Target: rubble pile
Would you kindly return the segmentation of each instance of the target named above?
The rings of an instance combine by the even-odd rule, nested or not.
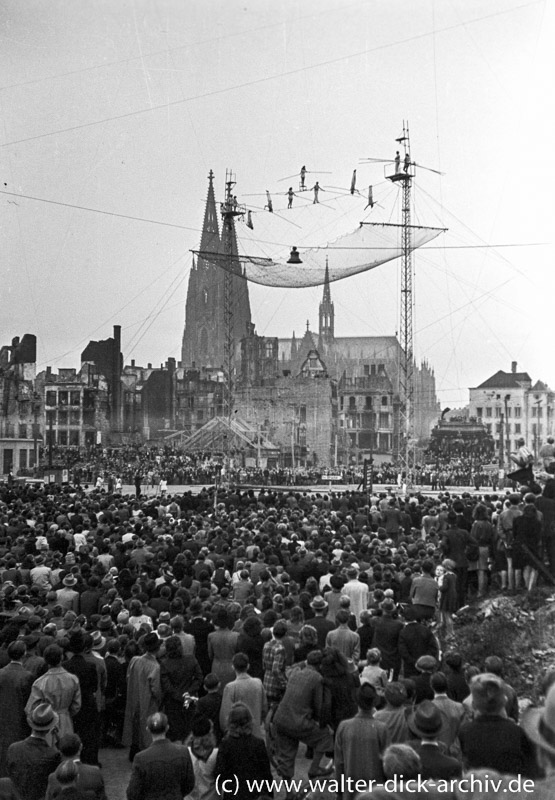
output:
[[[462,655],[465,663],[481,667],[487,655],[498,655],[503,659],[505,666],[505,678],[515,689],[520,697],[536,702],[542,693],[542,677],[549,671],[555,668],[555,595],[547,589],[541,589],[531,594],[510,594],[484,598],[459,610],[456,616],[456,648]]]

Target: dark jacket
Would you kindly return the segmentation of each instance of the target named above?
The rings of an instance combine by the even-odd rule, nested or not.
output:
[[[220,777],[220,786],[225,786],[224,780],[231,779],[232,790],[221,794],[224,800],[253,800],[259,796],[261,792],[249,792],[246,781],[256,779],[272,781],[272,776],[269,759],[264,742],[251,734],[245,736],[231,737],[228,733],[220,744],[216,764],[215,773]],[[273,793],[265,791],[261,794],[268,795]],[[236,778],[238,782],[236,789],[235,782]]]
[[[166,739],[162,739],[153,742],[146,750],[141,751],[135,756],[130,780],[127,790],[127,800],[181,800],[193,789],[195,781],[193,768],[188,750],[185,746],[172,743]]]
[[[8,773],[16,789],[24,800],[43,800],[46,791],[49,774],[56,769],[62,759],[57,749],[47,744],[46,740],[32,736],[9,746],[7,757]]]
[[[417,752],[421,760],[421,767],[420,774],[423,780],[451,780],[462,776],[462,764],[458,759],[445,755],[436,744],[429,744],[422,742],[410,742],[410,746]]]
[[[399,651],[404,667],[404,677],[410,677],[418,674],[415,665],[417,660],[424,655],[430,655],[437,659],[439,650],[437,641],[432,632],[428,627],[418,622],[410,622],[400,631],[398,645]]]
[[[99,767],[78,762],[78,769],[79,773],[75,788],[88,800],[106,800],[106,795],[104,781],[102,774]],[[46,800],[57,800],[66,796],[63,793],[63,788],[55,777],[55,774],[51,774],[48,779],[48,786],[46,796]]]
[[[374,626],[374,634],[372,642],[372,647],[377,647],[380,651],[382,656],[381,667],[387,671],[391,669],[399,669],[400,665],[399,644],[399,639],[400,633],[403,628],[403,623],[399,620],[387,615],[378,618]]]
[[[521,774],[527,777],[533,776],[535,772],[535,762],[533,746],[523,730],[511,719],[494,715],[481,715],[471,722],[463,724],[460,729],[459,736],[465,765],[468,769],[473,770],[484,768],[496,770],[501,773],[516,775]]]
[[[477,544],[476,539],[467,531],[456,527],[447,529],[443,536],[442,543],[442,551],[445,556],[455,562],[456,567],[468,567],[468,560],[466,554],[466,549],[469,544]]]

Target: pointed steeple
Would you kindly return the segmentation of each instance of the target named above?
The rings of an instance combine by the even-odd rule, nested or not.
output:
[[[211,257],[211,253],[221,254],[230,251],[235,257],[238,251],[235,228],[226,234],[221,230],[219,208],[216,202],[213,172],[210,170],[208,190],[200,246],[200,253],[197,257],[196,267],[191,270],[187,295],[185,322],[182,350],[182,361],[185,366],[194,362],[200,366],[219,367],[224,361],[224,349],[227,332],[224,305],[224,293],[226,289],[226,273],[222,266],[222,260]],[[239,259],[234,257],[230,294],[231,302],[234,347],[238,348],[241,339],[247,335],[251,319],[248,284]],[[225,235],[230,236],[229,247],[223,240]]]
[[[323,295],[323,303],[331,303],[330,281],[329,278],[329,267],[328,256],[326,256],[326,260],[325,277]]]
[[[328,258],[326,255],[326,265],[324,287],[322,300],[319,307],[319,348],[321,352],[325,352],[327,347],[333,343],[334,337],[334,305],[331,299]]]
[[[218,216],[213,185],[213,180],[214,176],[212,170],[210,170],[209,177],[209,184],[203,225],[200,246],[200,251],[204,253],[219,252],[220,248],[220,237]],[[203,260],[208,261],[209,257],[204,257]]]

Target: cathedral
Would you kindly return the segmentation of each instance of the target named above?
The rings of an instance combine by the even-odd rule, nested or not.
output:
[[[364,458],[372,456],[376,462],[394,461],[401,445],[399,432],[400,416],[399,373],[402,349],[396,336],[340,337],[335,336],[335,312],[327,269],[318,315],[318,331],[311,331],[309,320],[302,335],[286,338],[257,336],[251,314],[247,279],[243,277],[240,262],[236,259],[232,278],[231,307],[227,324],[231,323],[234,358],[233,405],[230,417],[252,432],[260,454],[260,442],[271,443],[272,458],[284,466],[348,466],[361,463]],[[207,425],[214,432],[216,418],[222,420],[226,378],[223,366],[226,323],[224,304],[224,270],[210,259],[210,253],[221,253],[223,245],[211,171],[199,254],[191,269],[187,293],[185,326],[177,388],[177,421],[186,435],[185,446],[207,449],[210,439],[202,434]],[[414,439],[425,443],[439,415],[433,368],[424,362],[414,367]],[[238,253],[233,234],[232,253]]]

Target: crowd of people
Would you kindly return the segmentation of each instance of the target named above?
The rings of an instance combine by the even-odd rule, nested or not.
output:
[[[474,495],[440,492],[438,497],[392,490],[369,496],[366,492],[223,488],[153,496],[123,494],[112,487],[0,485],[0,798],[25,800],[107,798],[99,755],[100,747],[124,749],[132,764],[127,800],[294,797],[292,786],[271,784],[273,778],[292,779],[298,771],[298,746],[305,745],[309,779],[325,779],[342,800],[414,796],[377,787],[365,795],[359,782],[382,784],[395,778],[426,780],[430,797],[443,779],[454,783],[440,797],[473,797],[460,787],[467,776],[499,776],[500,793],[515,779],[533,781],[534,797],[555,797],[555,694],[550,673],[545,680],[546,705],[520,716],[517,692],[503,679],[503,663],[494,652],[481,664],[466,663],[457,646],[456,614],[472,599],[499,592],[530,592],[555,578],[555,479],[547,477],[542,488],[537,483],[512,493]]]
[[[291,468],[270,463],[264,466],[242,465],[242,458],[227,458],[202,451],[186,454],[170,446],[161,447],[140,445],[115,448],[91,448],[87,451],[77,447],[57,447],[41,449],[39,465],[33,470],[23,470],[18,475],[39,478],[50,462],[53,468],[67,469],[73,482],[85,485],[94,485],[99,481],[109,492],[113,491],[119,481],[120,485],[132,485],[139,473],[145,491],[156,489],[162,480],[170,486],[209,485],[222,478],[233,483],[246,485],[295,486],[336,485],[358,485],[363,481],[363,463],[328,467],[298,465]],[[414,485],[442,491],[455,487],[468,487],[497,489],[499,485],[498,469],[492,469],[487,459],[454,456],[442,457],[430,452],[415,468],[412,480]],[[391,461],[380,461],[376,457],[372,472],[373,482],[378,485],[402,485],[406,479],[398,465]]]

